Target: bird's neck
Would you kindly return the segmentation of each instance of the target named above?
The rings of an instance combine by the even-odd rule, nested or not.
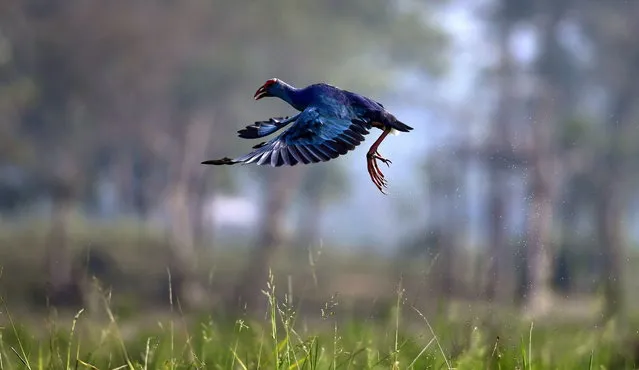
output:
[[[277,90],[274,94],[276,96],[283,100],[295,108],[299,110],[304,110],[304,100],[300,89],[294,87],[288,84],[282,83],[281,88]]]

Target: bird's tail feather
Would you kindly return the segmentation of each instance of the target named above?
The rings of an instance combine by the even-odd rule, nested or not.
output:
[[[395,120],[391,125],[394,129],[400,132],[408,132],[412,130],[413,130],[413,128],[409,126],[398,120]]]
[[[217,160],[209,160],[201,162],[201,164],[212,165],[233,165],[241,162],[239,162],[227,157]]]

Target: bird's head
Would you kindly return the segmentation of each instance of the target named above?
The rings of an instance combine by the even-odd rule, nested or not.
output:
[[[265,97],[269,97],[276,96],[278,90],[282,88],[281,81],[276,78],[273,78],[266,81],[256,92],[254,96],[255,101]]]

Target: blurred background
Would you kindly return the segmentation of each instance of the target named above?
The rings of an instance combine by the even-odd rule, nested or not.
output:
[[[637,196],[639,147],[639,2],[617,0],[451,0],[253,1],[189,0],[101,1],[79,0],[3,0],[0,7],[0,286],[8,305],[22,307],[21,314],[45,312],[48,307],[93,308],[96,290],[105,289],[120,315],[169,310],[169,292],[185,311],[262,312],[269,272],[278,291],[303,304],[299,310],[316,316],[325,303],[339,296],[340,308],[361,316],[381,315],[396,302],[400,283],[408,301],[423,308],[472,315],[504,309],[517,315],[556,315],[603,318],[621,317],[639,309],[639,200]],[[394,162],[383,170],[390,183],[388,196],[381,195],[366,174],[365,153],[377,134],[376,130],[355,152],[327,163],[291,168],[200,166],[202,160],[243,154],[257,143],[238,138],[236,131],[254,122],[292,113],[293,109],[277,99],[252,100],[255,89],[274,76],[298,87],[322,81],[375,98],[415,131],[386,139],[379,151]]]

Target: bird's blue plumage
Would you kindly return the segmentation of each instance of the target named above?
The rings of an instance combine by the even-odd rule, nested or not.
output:
[[[310,106],[298,115],[294,123],[286,130],[271,140],[263,144],[259,145],[257,149],[232,161],[242,163],[255,163],[259,165],[267,164],[274,166],[304,164],[330,160],[344,154],[353,149],[362,142],[370,127],[365,121],[352,120],[347,116],[341,116],[329,107],[321,107]]]
[[[255,145],[254,151],[234,159],[226,158],[219,160],[202,162],[208,164],[221,164],[252,163],[275,166],[305,164],[326,161],[347,153],[361,143],[372,126],[383,128],[391,128],[405,132],[413,129],[400,122],[379,103],[360,95],[323,83],[315,84],[299,89],[275,79],[269,81],[256,92],[256,99],[267,96],[277,96],[301,112],[297,115],[285,119],[279,118],[256,123],[239,131],[240,137],[247,138],[257,138],[269,135],[289,125],[291,126],[269,141]]]

